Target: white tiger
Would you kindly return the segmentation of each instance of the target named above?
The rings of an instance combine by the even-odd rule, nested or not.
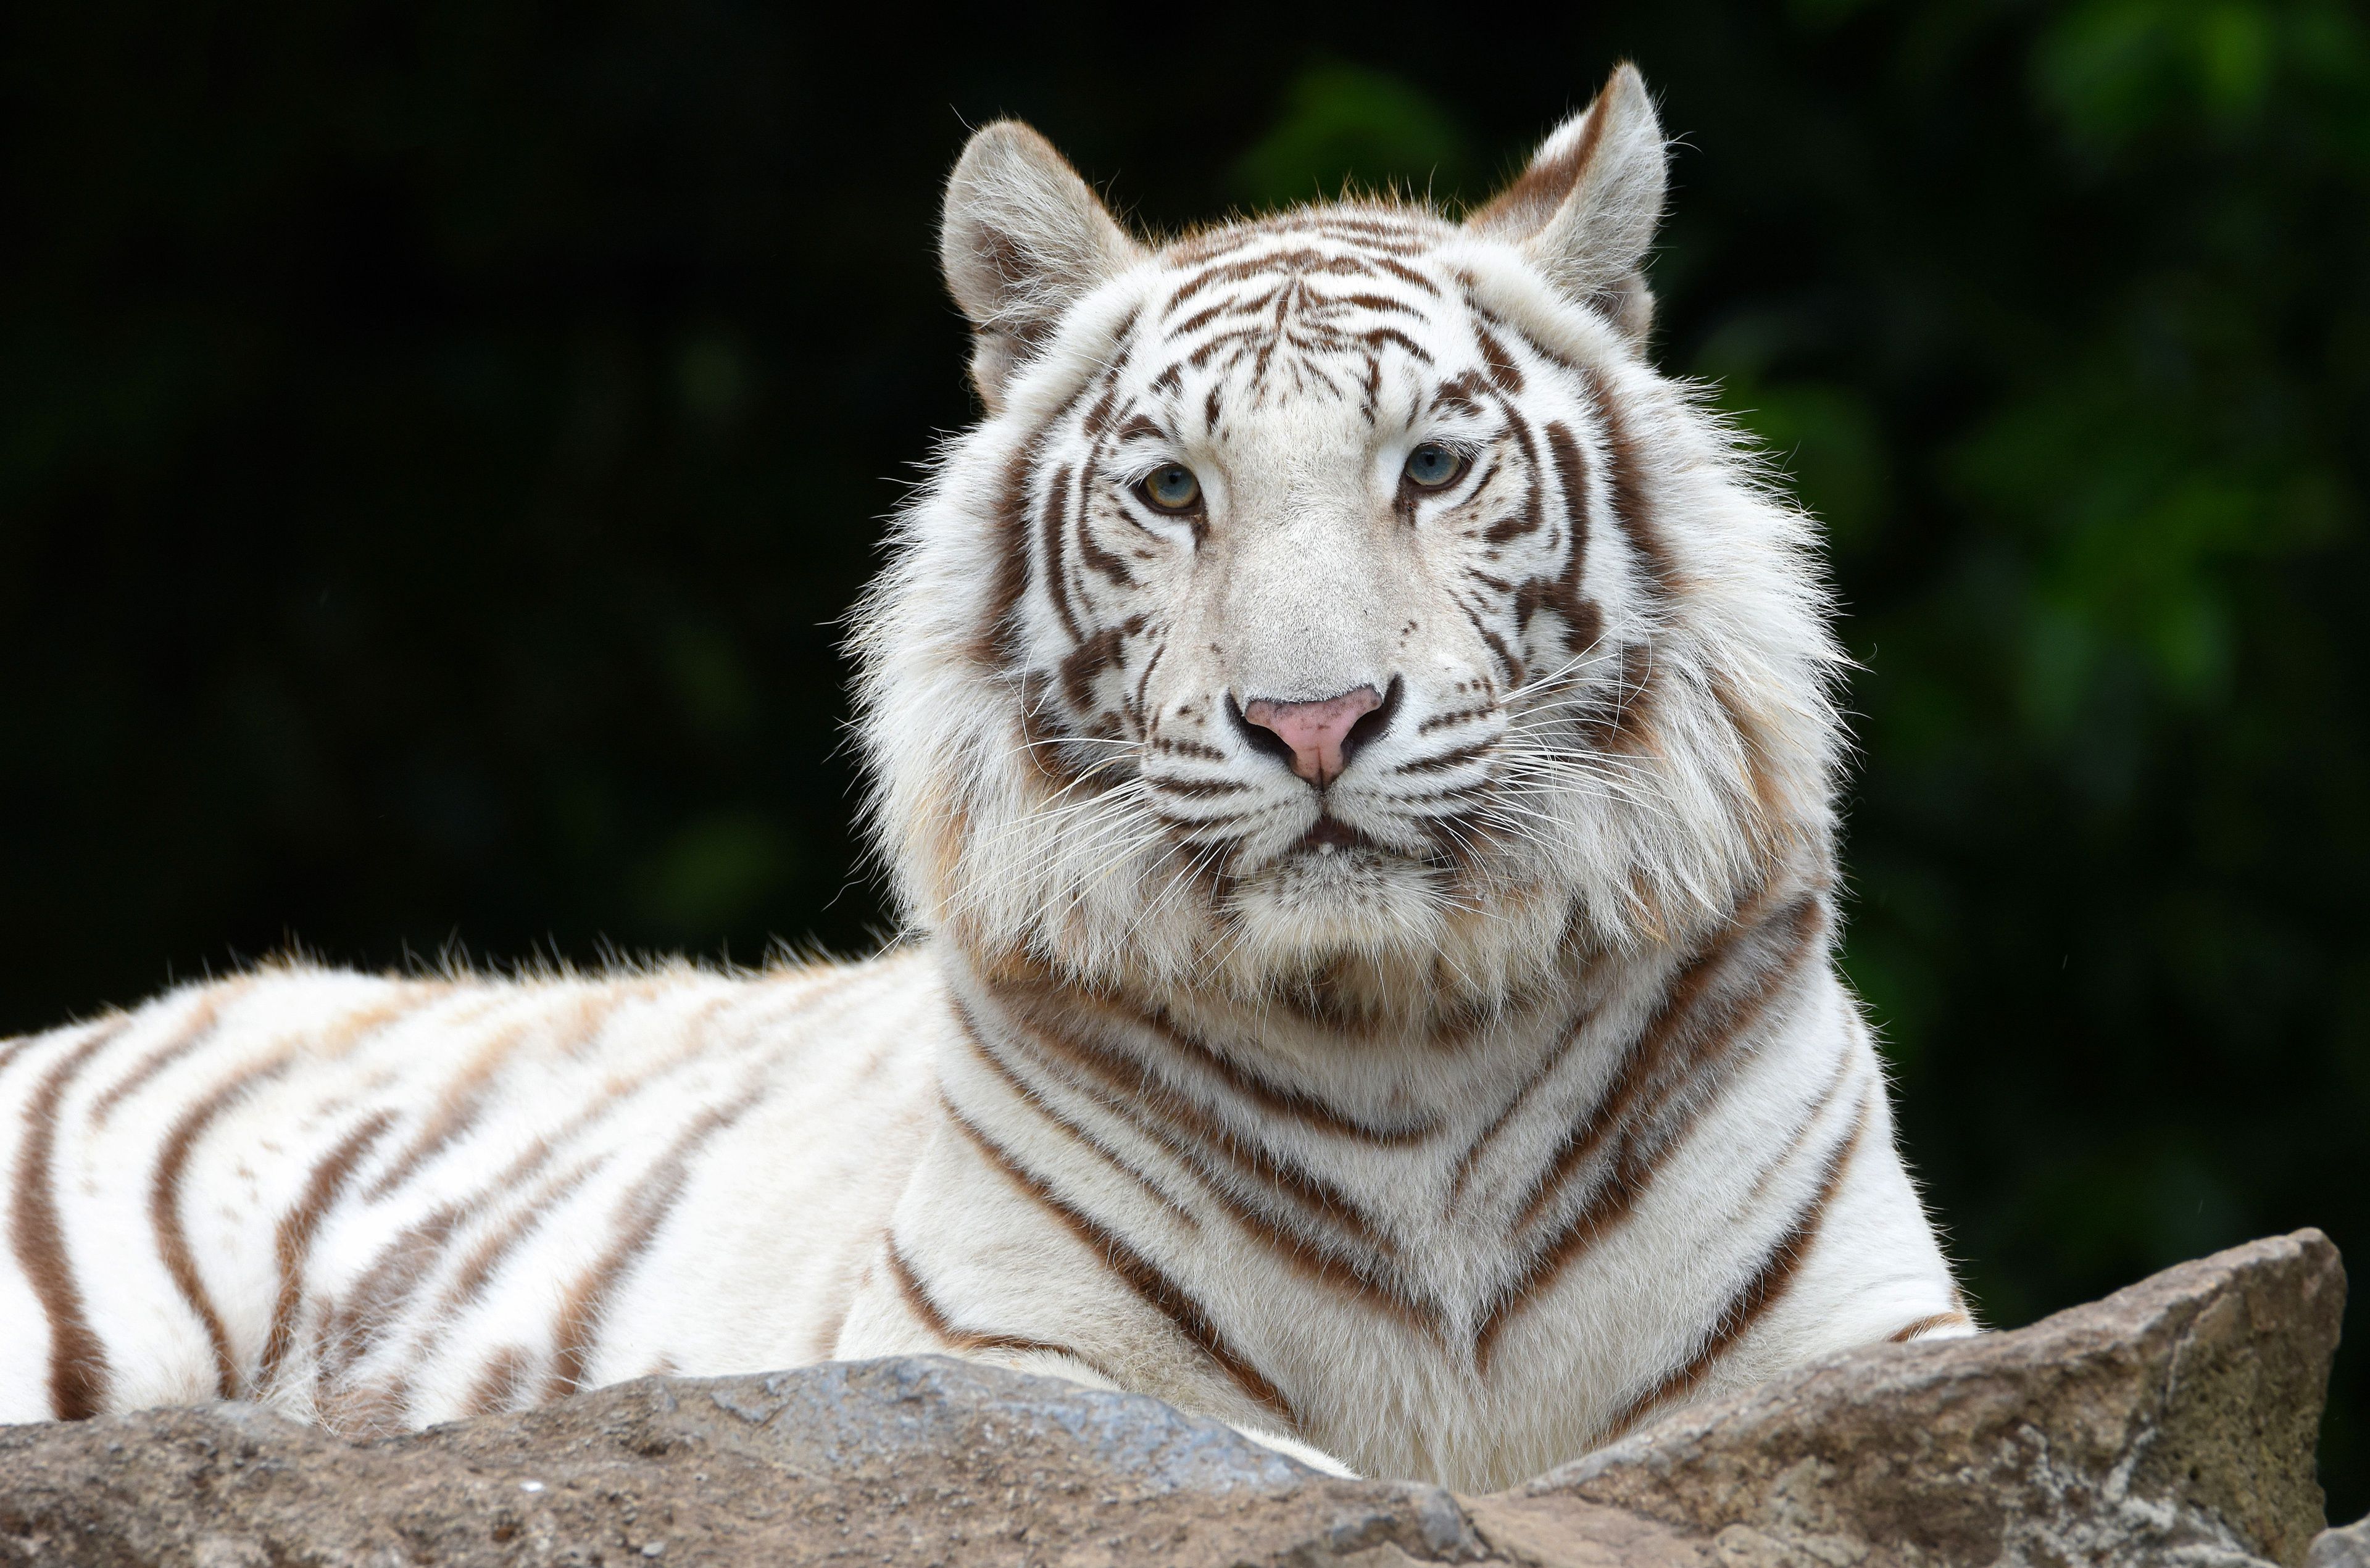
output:
[[[1317,204],[1147,246],[1128,235],[1041,138],[1009,121],[977,133],[950,180],[941,246],[986,410],[906,510],[857,635],[875,830],[915,934],[873,961],[725,975],[681,965],[589,977],[400,979],[275,966],[0,1047],[0,1162],[9,1214],[0,1288],[0,1420],[31,1420],[238,1395],[361,1434],[535,1403],[609,1380],[937,1350],[1158,1396],[1368,1472],[1487,1490],[1540,1471],[1656,1413],[1846,1346],[1973,1329],[1900,1159],[1870,1034],[1832,965],[1837,664],[1809,528],[1699,400],[1641,358],[1651,305],[1639,271],[1664,196],[1663,143],[1642,83],[1625,66],[1499,198],[1461,224],[1397,201]]]

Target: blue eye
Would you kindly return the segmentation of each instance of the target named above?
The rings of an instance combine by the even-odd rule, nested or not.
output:
[[[1408,482],[1421,488],[1436,489],[1445,486],[1460,475],[1466,465],[1462,456],[1436,443],[1426,442],[1417,446],[1409,454],[1404,468],[1404,475]]]
[[[1200,503],[1202,493],[1198,480],[1190,469],[1180,464],[1168,464],[1156,470],[1140,482],[1138,488],[1144,498],[1156,509],[1170,512],[1184,512],[1191,509]]]

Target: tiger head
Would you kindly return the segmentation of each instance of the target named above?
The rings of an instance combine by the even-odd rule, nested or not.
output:
[[[1776,875],[1824,875],[1839,729],[1828,696],[1835,659],[1810,530],[1695,391],[1658,375],[1642,358],[1652,306],[1640,271],[1664,198],[1664,144],[1643,84],[1626,65],[1497,198],[1459,223],[1392,199],[1315,204],[1149,245],[1128,234],[1048,143],[1016,121],[980,130],[950,177],[941,246],[949,289],[974,328],[972,375],[985,417],[949,445],[897,525],[891,563],[857,616],[862,732],[874,773],[873,827],[913,917],[981,962],[1024,961],[1096,984],[1222,987],[1251,999],[1317,984],[1371,1006],[1492,1003],[1543,978],[1572,953],[1678,940]]]

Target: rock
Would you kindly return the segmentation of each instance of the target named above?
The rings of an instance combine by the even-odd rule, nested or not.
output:
[[[2307,1568],[2370,1568],[2370,1516],[2351,1527],[2327,1530],[2316,1539],[2306,1558]]]
[[[1430,1485],[1333,1479],[1159,1402],[935,1357],[824,1365],[769,1376],[639,1380],[521,1414],[492,1416],[374,1443],[351,1445],[251,1405],[229,1404],[0,1430],[0,1564],[240,1568],[708,1564],[1293,1564],[1521,1563],[1526,1568],[1747,1568],[1759,1564],[2227,1563],[2300,1562],[2320,1518],[2310,1453],[2343,1285],[2332,1247],[2307,1232],[2217,1255],[2013,1334],[1851,1353],[1723,1403],[1686,1412],[1512,1493],[1461,1500]],[[2364,1527],[2320,1535],[2312,1568],[2363,1568]]]
[[[1455,1499],[1436,1487],[1338,1481],[1158,1402],[937,1357],[831,1364],[765,1377],[637,1380],[531,1412],[467,1421],[379,1443],[351,1446],[251,1405],[225,1404],[57,1425],[0,1428],[0,1562],[116,1568],[128,1563],[225,1568],[577,1563],[675,1564],[1462,1562],[1485,1556]]]
[[[1781,1378],[1736,1399],[1680,1413],[1513,1492],[1495,1509],[1521,1508],[1535,1520],[1570,1501],[1628,1509],[1713,1541],[1725,1563],[1887,1562],[1911,1567],[2010,1562],[2300,1564],[2323,1519],[2313,1452],[2344,1299],[2343,1269],[2327,1237],[2308,1230],[2220,1253],[2013,1333],[1852,1352]],[[1484,1505],[1476,1516],[1488,1532],[1497,1513]]]

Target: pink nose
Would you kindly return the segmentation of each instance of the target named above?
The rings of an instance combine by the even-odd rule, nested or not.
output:
[[[1383,696],[1369,684],[1323,701],[1281,703],[1259,698],[1242,707],[1245,721],[1272,733],[1291,750],[1294,773],[1322,788],[1344,770],[1344,744],[1357,721],[1382,705]]]

